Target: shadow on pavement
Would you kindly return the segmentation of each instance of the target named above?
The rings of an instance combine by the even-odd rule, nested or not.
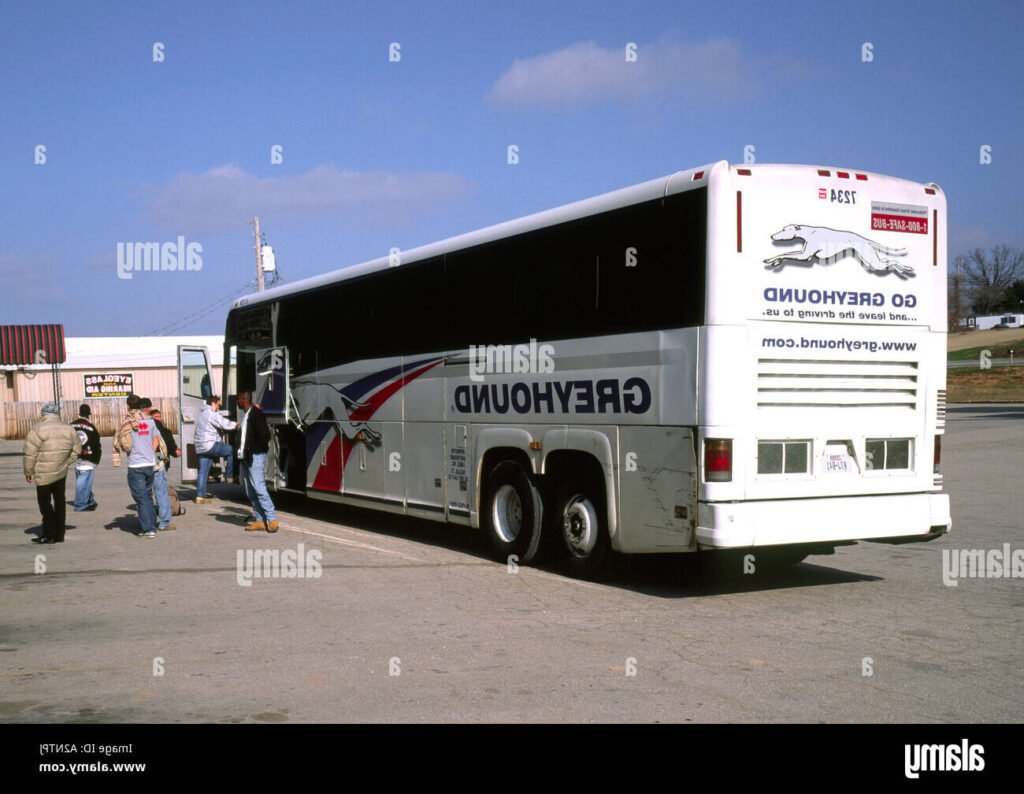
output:
[[[663,598],[684,598],[770,590],[876,581],[880,578],[829,567],[828,562],[837,559],[826,555],[809,557],[810,561],[788,566],[761,566],[754,574],[742,574],[742,555],[645,555],[616,555],[607,576],[600,584]],[[292,493],[275,493],[272,498],[278,510],[290,515],[281,517],[301,526],[302,518],[347,526],[385,536],[452,551],[491,562],[490,551],[482,532],[476,529],[320,501]],[[220,509],[211,516],[217,521],[240,528],[251,515],[251,510],[240,489],[219,488],[215,505]],[[549,542],[542,542],[542,552],[530,567],[563,576]]]
[[[139,521],[133,514],[129,516],[120,516],[116,517],[111,521],[104,525],[104,529],[109,530],[117,529],[121,531],[135,535],[141,531],[141,527]],[[134,511],[134,504],[132,508]]]

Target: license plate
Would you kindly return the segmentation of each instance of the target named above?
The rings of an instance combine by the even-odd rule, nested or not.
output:
[[[823,458],[823,469],[825,473],[850,473],[855,471],[853,460],[849,455],[845,446],[833,446],[825,447]]]

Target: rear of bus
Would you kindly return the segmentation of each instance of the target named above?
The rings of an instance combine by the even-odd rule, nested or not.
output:
[[[773,165],[732,166],[719,162],[709,173],[707,324],[701,328],[698,375],[699,462],[697,541],[701,548],[735,548],[808,544],[804,549],[823,550],[854,539],[901,542],[930,540],[951,530],[948,495],[943,494],[939,467],[945,419],[946,359],[946,201],[939,187],[846,168]]]

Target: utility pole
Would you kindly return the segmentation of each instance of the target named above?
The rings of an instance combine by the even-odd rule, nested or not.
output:
[[[253,219],[255,243],[256,256],[257,276],[258,290],[261,294],[264,290],[264,281],[262,257],[262,245],[260,233],[259,220],[258,216]]]

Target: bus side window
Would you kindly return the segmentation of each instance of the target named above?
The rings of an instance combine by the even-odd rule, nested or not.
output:
[[[640,205],[610,212],[603,218],[600,251],[600,305],[604,333],[614,332],[618,328],[641,330],[698,325],[704,321],[706,190],[698,189],[667,198],[660,211],[651,212],[648,205]]]

